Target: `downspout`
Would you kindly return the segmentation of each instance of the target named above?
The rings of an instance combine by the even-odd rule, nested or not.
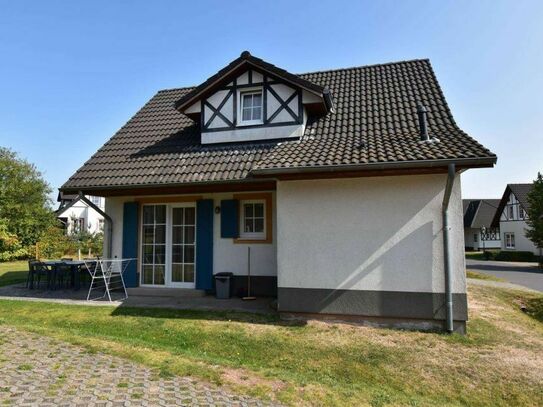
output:
[[[113,222],[110,216],[103,211],[97,206],[93,203],[87,198],[85,196],[82,191],[78,191],[78,195],[80,200],[84,202],[90,207],[103,216],[106,221],[108,227],[107,228],[108,245],[106,255],[103,257],[107,258],[111,258],[112,254],[112,246],[113,226]]]
[[[454,332],[453,313],[452,277],[452,269],[449,242],[449,204],[455,177],[455,163],[448,164],[448,176],[442,206],[443,228],[444,260],[445,283],[446,305],[446,328],[449,333]]]

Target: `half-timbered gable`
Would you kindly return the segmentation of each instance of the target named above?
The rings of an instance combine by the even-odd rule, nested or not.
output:
[[[238,59],[217,74],[216,80],[209,79],[201,85],[203,92],[188,95],[178,102],[178,109],[200,124],[201,140],[203,144],[247,141],[301,137],[304,133],[307,120],[309,114],[325,115],[332,107],[330,92],[325,89],[287,73],[244,52]]]

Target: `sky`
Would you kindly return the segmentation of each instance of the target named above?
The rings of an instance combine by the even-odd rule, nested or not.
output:
[[[462,191],[465,198],[500,198],[507,183],[531,182],[543,168],[543,1],[289,1],[114,1],[0,1],[0,146],[9,147],[37,166],[56,193],[57,189],[159,89],[198,85],[245,50],[293,73],[429,57],[457,122],[462,129],[498,155],[498,163],[493,169],[470,169],[462,175]]]

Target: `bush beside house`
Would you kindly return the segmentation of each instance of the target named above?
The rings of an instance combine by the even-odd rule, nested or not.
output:
[[[34,165],[23,159],[14,152],[6,148],[0,147],[0,261],[4,262],[8,261],[31,258],[57,258],[67,255],[73,256],[80,250],[83,255],[100,255],[102,251],[103,237],[101,233],[93,234],[83,231],[77,233],[70,236],[66,236],[59,223],[52,208],[49,196],[51,189],[41,173]]]

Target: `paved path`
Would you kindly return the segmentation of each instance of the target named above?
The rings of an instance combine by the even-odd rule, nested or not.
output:
[[[537,263],[506,262],[490,261],[486,261],[466,259],[466,268],[469,270],[473,270],[500,278],[519,285],[543,292],[543,271],[537,267]]]
[[[69,289],[52,290],[36,289],[28,290],[23,282],[11,285],[0,287],[0,299],[9,300],[42,301],[73,305],[100,306],[159,308],[201,310],[235,311],[265,314],[275,314],[274,298],[260,297],[252,301],[244,301],[240,298],[233,297],[229,299],[216,299],[213,295],[195,296],[182,291],[165,290],[164,295],[142,295],[141,291],[129,292],[129,297],[124,300],[114,300],[123,297],[117,292],[111,294],[114,301],[110,302],[105,298],[101,300],[91,301],[86,301],[88,287],[77,291]]]
[[[175,406],[183,405],[212,406],[258,406],[265,405],[261,401],[242,396],[238,396],[212,385],[199,383],[193,379],[182,377],[160,378],[153,370],[114,356],[102,354],[92,354],[81,348],[62,342],[2,325],[0,325],[0,405],[33,406]]]

